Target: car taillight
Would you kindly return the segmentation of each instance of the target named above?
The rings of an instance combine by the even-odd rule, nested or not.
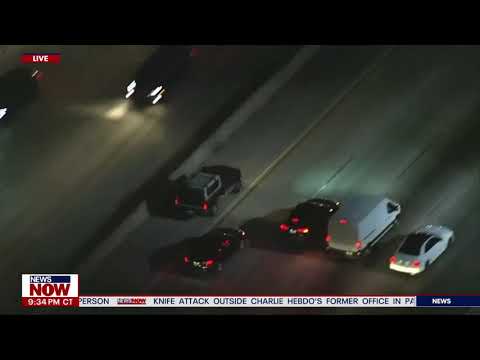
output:
[[[397,262],[397,257],[395,256],[391,256],[389,260],[390,264],[396,264]]]
[[[330,242],[332,240],[332,236],[328,234],[327,236],[326,234],[325,240],[326,242]]]
[[[205,211],[208,211],[208,203],[206,202],[205,201],[202,205],[202,209]]]
[[[420,267],[420,262],[419,260],[415,260],[412,262],[412,266],[415,267]]]
[[[193,47],[190,52],[190,56],[193,57],[194,57],[198,56],[199,52],[199,48],[195,47]]]
[[[341,224],[348,224],[348,220],[346,219],[340,219],[339,222]]]
[[[359,250],[361,249],[363,245],[361,241],[359,240],[358,239],[355,243],[355,247],[358,251]]]
[[[299,228],[298,227],[297,232],[304,234],[310,233],[309,232],[309,228],[305,227],[301,228]]]
[[[184,257],[184,262],[187,263],[190,261],[189,257],[187,256]]]
[[[175,206],[179,206],[181,204],[181,200],[179,196],[176,196],[175,201]]]
[[[280,226],[280,230],[283,232],[285,232],[289,230],[289,226],[286,224],[281,224]]]
[[[205,264],[206,266],[207,267],[211,267],[214,263],[214,261],[212,260],[208,260],[208,262],[207,260]]]
[[[291,221],[293,224],[298,224],[300,220],[298,217],[293,217],[292,216]]]

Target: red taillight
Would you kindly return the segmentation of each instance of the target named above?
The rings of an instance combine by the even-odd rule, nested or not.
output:
[[[300,220],[298,217],[293,217],[292,216],[291,221],[293,224],[298,224]]]
[[[355,247],[358,251],[359,250],[361,249],[363,245],[361,241],[359,240],[358,239],[355,243]]]
[[[195,47],[193,47],[190,52],[190,56],[193,57],[194,57],[198,56],[199,52],[199,48]]]
[[[176,196],[175,201],[175,206],[179,206],[181,204],[181,200],[179,196]]]
[[[415,260],[412,262],[412,266],[415,267],[420,267],[420,262],[419,260]]]
[[[189,257],[187,256],[184,257],[184,262],[187,263],[190,261]]]
[[[397,262],[397,257],[395,256],[391,256],[389,260],[390,264],[396,264]]]
[[[211,267],[214,263],[214,261],[212,260],[208,260],[208,262],[207,260],[205,264],[206,266],[207,267]]]
[[[205,201],[202,205],[202,209],[205,211],[208,211],[208,203],[206,202]]]
[[[348,224],[348,223],[347,219],[340,219],[339,223],[342,224]]]
[[[285,232],[289,230],[289,226],[286,224],[281,224],[280,226],[280,230],[283,232]]]
[[[332,240],[332,236],[328,234],[327,236],[326,234],[325,240],[326,242],[330,242]]]
[[[310,233],[309,232],[309,228],[305,227],[301,228],[299,228],[298,227],[297,232],[304,234]]]

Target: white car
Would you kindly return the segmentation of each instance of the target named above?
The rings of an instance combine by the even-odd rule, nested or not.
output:
[[[389,266],[391,270],[415,275],[424,271],[445,251],[454,240],[454,233],[451,229],[441,226],[427,225],[406,236],[402,243],[394,255],[390,257]]]

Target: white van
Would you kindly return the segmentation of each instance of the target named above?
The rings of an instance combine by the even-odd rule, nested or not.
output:
[[[331,218],[329,222],[326,248],[350,256],[359,256],[369,251],[398,221],[398,217],[401,212],[401,205],[387,197],[369,196],[365,197],[353,198],[342,203],[341,207]]]

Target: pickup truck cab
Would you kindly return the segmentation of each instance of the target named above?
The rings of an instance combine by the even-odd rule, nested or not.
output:
[[[193,215],[198,215],[215,216],[218,210],[218,204],[220,197],[227,194],[240,192],[242,187],[242,179],[241,170],[226,166],[211,166],[204,167],[199,171],[188,177],[182,177],[179,182],[175,198],[175,206],[177,210]]]

